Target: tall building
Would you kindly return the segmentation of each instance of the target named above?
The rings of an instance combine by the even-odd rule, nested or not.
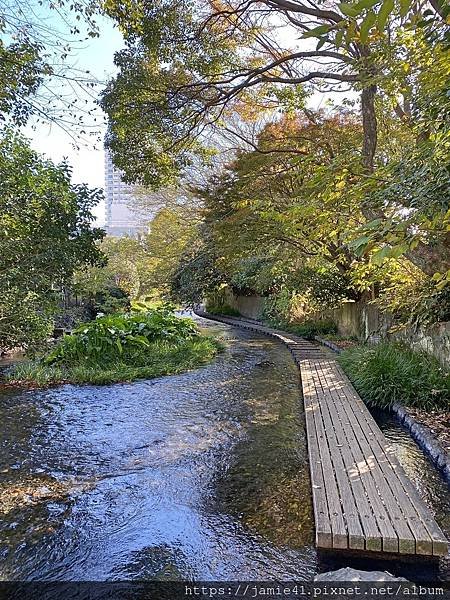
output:
[[[121,172],[114,167],[110,153],[105,148],[105,191],[106,211],[105,228],[108,234],[114,236],[118,237],[127,235],[135,237],[148,230],[148,225],[155,214],[143,215],[140,210],[132,205],[133,199],[136,193],[136,186],[130,185],[123,182]]]

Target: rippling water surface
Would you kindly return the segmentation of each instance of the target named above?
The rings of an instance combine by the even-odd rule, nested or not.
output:
[[[288,351],[271,339],[221,325],[206,326],[225,340],[228,348],[212,365],[183,375],[112,386],[66,386],[42,391],[11,391],[0,396],[0,579],[92,580],[159,579],[311,579],[316,572],[344,564],[318,559],[313,543],[313,518],[302,405],[299,395],[297,371]],[[443,526],[447,527],[450,504],[448,489],[407,435],[390,421],[382,424],[408,470]]]

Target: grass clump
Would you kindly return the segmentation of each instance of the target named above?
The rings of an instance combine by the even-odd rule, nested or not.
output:
[[[269,321],[268,324],[272,326],[294,334],[309,340],[313,340],[317,336],[329,334],[337,334],[337,326],[332,320],[308,320],[298,324],[281,322],[276,321],[276,322]]]
[[[151,311],[103,316],[80,326],[70,335],[64,337],[50,353],[39,359],[18,364],[7,376],[9,382],[42,386],[63,382],[103,384],[180,373],[211,361],[220,348],[220,344],[213,339],[202,335],[192,319],[178,317],[166,307],[159,307]]]
[[[428,410],[439,408],[447,408],[450,400],[450,373],[444,369],[434,357],[421,352],[416,352],[399,343],[391,342],[385,342],[372,346],[360,346],[346,350],[337,358],[362,397],[368,404],[382,408],[389,408],[392,404],[397,403]]]
[[[237,317],[241,316],[239,311],[234,308],[226,304],[221,306],[217,305],[209,305],[206,307],[206,311],[211,314],[216,315],[229,316],[233,317]]]

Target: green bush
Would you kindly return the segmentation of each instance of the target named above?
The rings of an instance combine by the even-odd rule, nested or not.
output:
[[[8,381],[15,383],[26,383],[40,386],[64,382],[102,384],[179,373],[197,367],[210,361],[222,347],[220,343],[209,337],[202,335],[193,320],[175,316],[169,306],[161,306],[153,310],[104,316],[78,327],[72,334],[63,338],[53,350],[42,359],[20,363],[7,374]]]
[[[225,304],[220,306],[216,305],[206,305],[206,311],[214,315],[221,315],[226,316],[237,317],[241,316],[239,311],[230,306]]]
[[[285,279],[285,275],[276,262],[272,258],[254,256],[240,259],[236,268],[230,279],[229,284],[235,294],[239,295],[250,296],[256,295],[265,296],[278,290]]]
[[[280,327],[287,326],[288,322],[293,311],[293,307],[296,301],[296,293],[286,287],[282,287],[276,294],[272,294],[266,298],[263,307],[263,312],[262,319],[273,327]]]
[[[354,297],[355,292],[353,289],[348,275],[343,275],[335,265],[327,265],[326,267],[314,268],[303,266],[291,275],[289,284],[292,289],[301,293],[308,305],[311,309],[320,310],[339,307],[344,299]]]
[[[297,325],[291,325],[290,330],[298,335],[307,339],[315,339],[313,337],[328,334],[337,334],[337,327],[335,323],[329,320],[309,320]]]
[[[119,313],[121,312],[130,310],[131,306],[130,297],[128,293],[119,287],[110,286],[101,291],[96,293],[92,305],[94,316],[100,313],[107,314]]]
[[[445,370],[435,358],[424,353],[415,352],[401,344],[390,342],[385,342],[374,346],[363,346],[346,350],[339,356],[338,360],[362,397],[368,404],[382,408],[387,408],[396,403],[427,409],[440,408],[448,408],[450,397],[450,373]]]
[[[160,342],[156,342],[150,345],[147,353],[143,354],[132,364],[119,359],[110,363],[100,366],[88,361],[71,366],[56,364],[49,365],[37,360],[21,362],[7,374],[7,380],[13,384],[30,384],[34,386],[46,386],[62,383],[89,384],[102,385],[117,382],[132,381],[141,378],[150,378],[181,373],[198,367],[211,361],[222,348],[221,344],[209,337],[199,336],[182,342],[176,345]]]
[[[327,320],[308,320],[298,324],[287,323],[281,320],[267,320],[268,324],[272,326],[286,331],[307,339],[312,340],[317,336],[337,333],[337,326],[333,321]]]
[[[87,362],[101,364],[110,363],[117,359],[134,364],[141,354],[147,352],[150,345],[155,342],[160,341],[172,344],[176,344],[199,335],[199,330],[191,319],[177,317],[170,310],[163,306],[152,311],[116,314],[101,317],[80,326],[70,335],[63,337],[56,347],[43,361],[47,364],[59,364],[72,365]]]

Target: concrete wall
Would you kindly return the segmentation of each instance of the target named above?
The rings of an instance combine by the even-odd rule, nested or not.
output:
[[[442,323],[425,328],[418,328],[408,327],[395,331],[393,317],[388,313],[383,313],[375,306],[361,302],[346,302],[339,308],[317,316],[317,318],[330,318],[336,322],[339,334],[345,337],[355,337],[362,342],[375,343],[385,338],[401,340],[417,350],[422,350],[434,355],[445,367],[450,367],[450,322]],[[235,296],[227,289],[226,303],[239,311],[242,316],[255,319],[261,318],[264,308],[265,298],[257,296]]]
[[[264,308],[265,297],[256,296],[236,296],[231,293],[227,294],[227,303],[232,307],[239,311],[241,315],[248,318],[257,319],[261,318]]]
[[[331,317],[337,324],[339,334],[343,336],[355,337],[364,342],[375,342],[382,338],[386,337],[393,322],[392,316],[388,314],[379,312],[381,311],[372,305],[358,302],[346,302],[339,308],[331,311]]]
[[[369,304],[355,303],[346,303],[341,307],[332,311],[332,319],[337,323],[339,335],[355,337],[364,342],[375,343],[385,338],[403,341],[416,350],[426,351],[434,356],[446,367],[450,367],[450,322],[440,323],[426,327],[405,327],[401,329],[395,329],[392,315],[388,313],[383,313],[375,306]]]
[[[424,328],[419,328],[415,331],[410,328],[394,334],[392,336],[405,342],[413,348],[417,350],[422,350],[434,355],[445,367],[450,368],[450,322],[443,322]]]

